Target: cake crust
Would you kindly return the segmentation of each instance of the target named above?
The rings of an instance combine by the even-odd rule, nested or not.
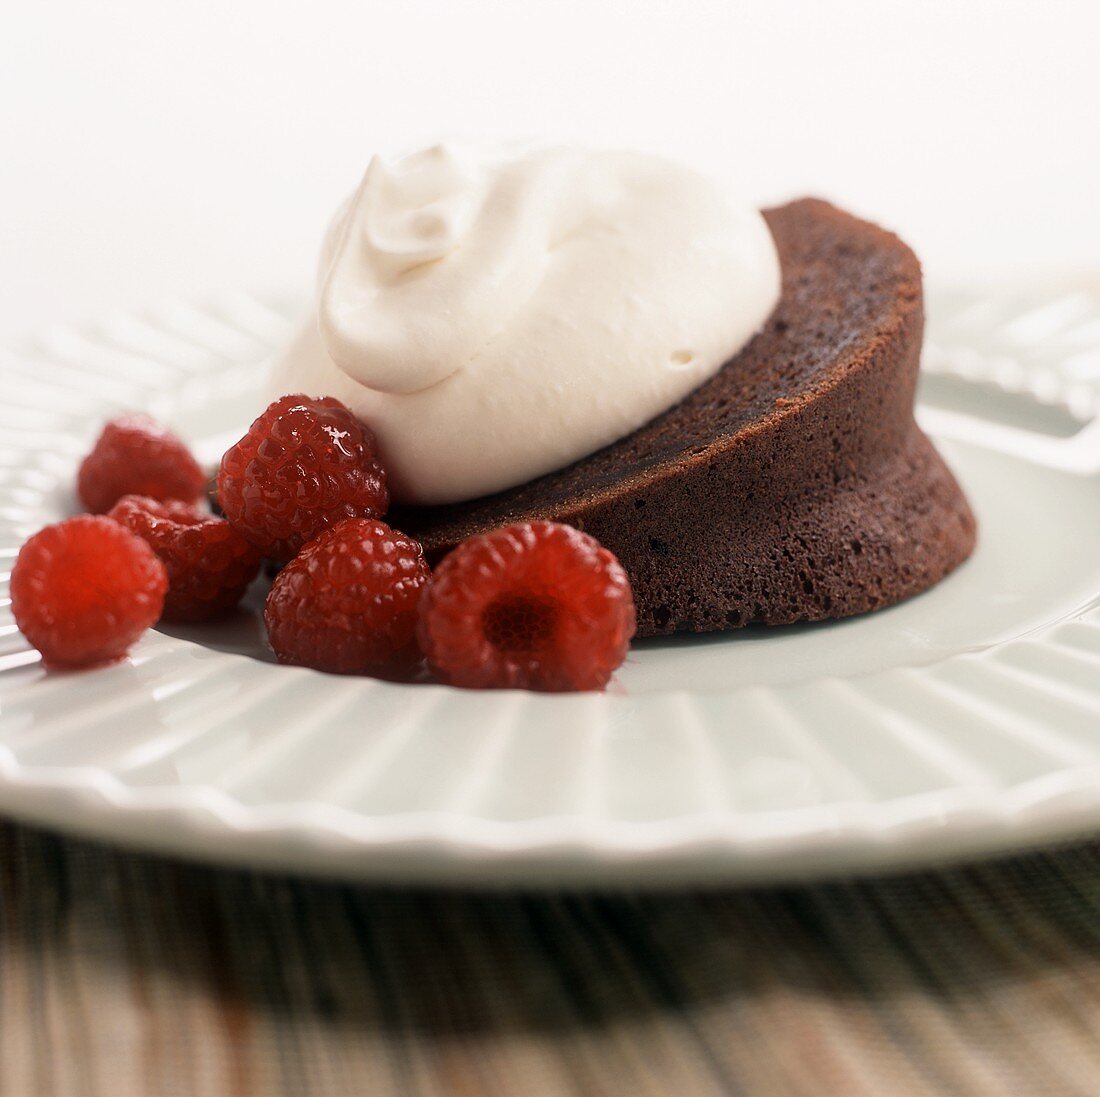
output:
[[[966,559],[974,548],[977,525],[958,483],[912,417],[923,323],[920,263],[898,237],[817,199],[804,199],[764,212],[779,251],[783,274],[781,300],[762,331],[712,378],[679,404],[621,440],[568,467],[496,495],[448,506],[401,509],[392,521],[422,540],[429,555],[437,558],[465,537],[514,521],[545,518],[568,523],[591,533],[619,557],[634,584],[640,636],[845,617],[890,605],[931,587]]]

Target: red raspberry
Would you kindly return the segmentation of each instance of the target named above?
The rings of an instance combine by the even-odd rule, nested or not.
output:
[[[418,600],[431,575],[420,544],[375,519],[351,518],[337,523],[310,543],[276,576],[266,603],[265,616],[270,642],[280,661],[336,673],[397,673],[412,667],[420,659],[415,637]]]
[[[227,612],[237,605],[248,586],[258,574],[260,553],[225,521],[179,501],[159,502],[148,497],[126,496],[111,509],[108,516],[142,538],[156,553],[167,569],[169,588],[162,615],[164,620],[190,622],[206,620]]]
[[[218,499],[228,521],[268,557],[280,561],[290,560],[304,544],[332,525],[348,517],[376,518],[386,513],[389,501],[384,470],[378,460],[375,436],[337,399],[288,395],[272,403],[250,428],[247,434],[224,454],[218,478]]]
[[[22,546],[11,575],[11,598],[14,617],[25,637],[42,653],[45,663],[59,667],[80,667],[117,660],[160,616],[168,583],[165,568],[147,544],[108,518],[84,515],[42,529]]]
[[[105,513],[125,494],[138,494],[160,500],[175,499],[192,502],[200,497],[206,485],[206,476],[185,445],[175,434],[143,415],[125,415],[107,423],[92,450],[80,466],[77,481],[78,495],[85,508],[92,513]]]
[[[419,639],[431,669],[446,683],[472,688],[527,688],[553,692],[602,689],[625,657],[635,629],[635,611],[629,580],[618,560],[591,537],[570,527],[545,520],[513,525],[464,541],[440,563],[421,605]]]

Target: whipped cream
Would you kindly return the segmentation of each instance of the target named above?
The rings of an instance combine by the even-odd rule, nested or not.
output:
[[[779,299],[780,273],[775,244],[759,211],[733,201],[716,185],[682,166],[648,155],[557,146],[483,147],[443,144],[394,160],[374,157],[358,189],[338,213],[324,239],[315,312],[276,363],[269,383],[272,396],[294,391],[339,397],[377,434],[393,497],[411,503],[451,503],[508,488],[573,462],[638,428],[709,378],[759,330]]]

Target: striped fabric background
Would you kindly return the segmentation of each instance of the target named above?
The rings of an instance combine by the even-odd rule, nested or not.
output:
[[[1100,853],[1091,845],[991,864],[887,879],[729,893],[553,895],[390,891],[224,871],[131,854],[5,823],[0,826],[0,1093],[6,1097],[198,1095],[350,1095],[678,1095],[1095,1094],[1100,1087]]]

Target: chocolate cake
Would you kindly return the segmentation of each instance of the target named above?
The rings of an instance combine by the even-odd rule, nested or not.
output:
[[[887,606],[929,588],[965,560],[975,545],[976,523],[959,486],[912,416],[923,324],[920,264],[898,237],[819,200],[805,199],[765,212],[780,254],[783,276],[781,300],[763,330],[713,378],[679,404],[627,437],[570,466],[496,495],[454,505],[406,509],[392,516],[394,524],[420,538],[435,558],[466,537],[519,519],[550,518],[590,532],[618,556],[634,583],[640,636],[844,617]]]

